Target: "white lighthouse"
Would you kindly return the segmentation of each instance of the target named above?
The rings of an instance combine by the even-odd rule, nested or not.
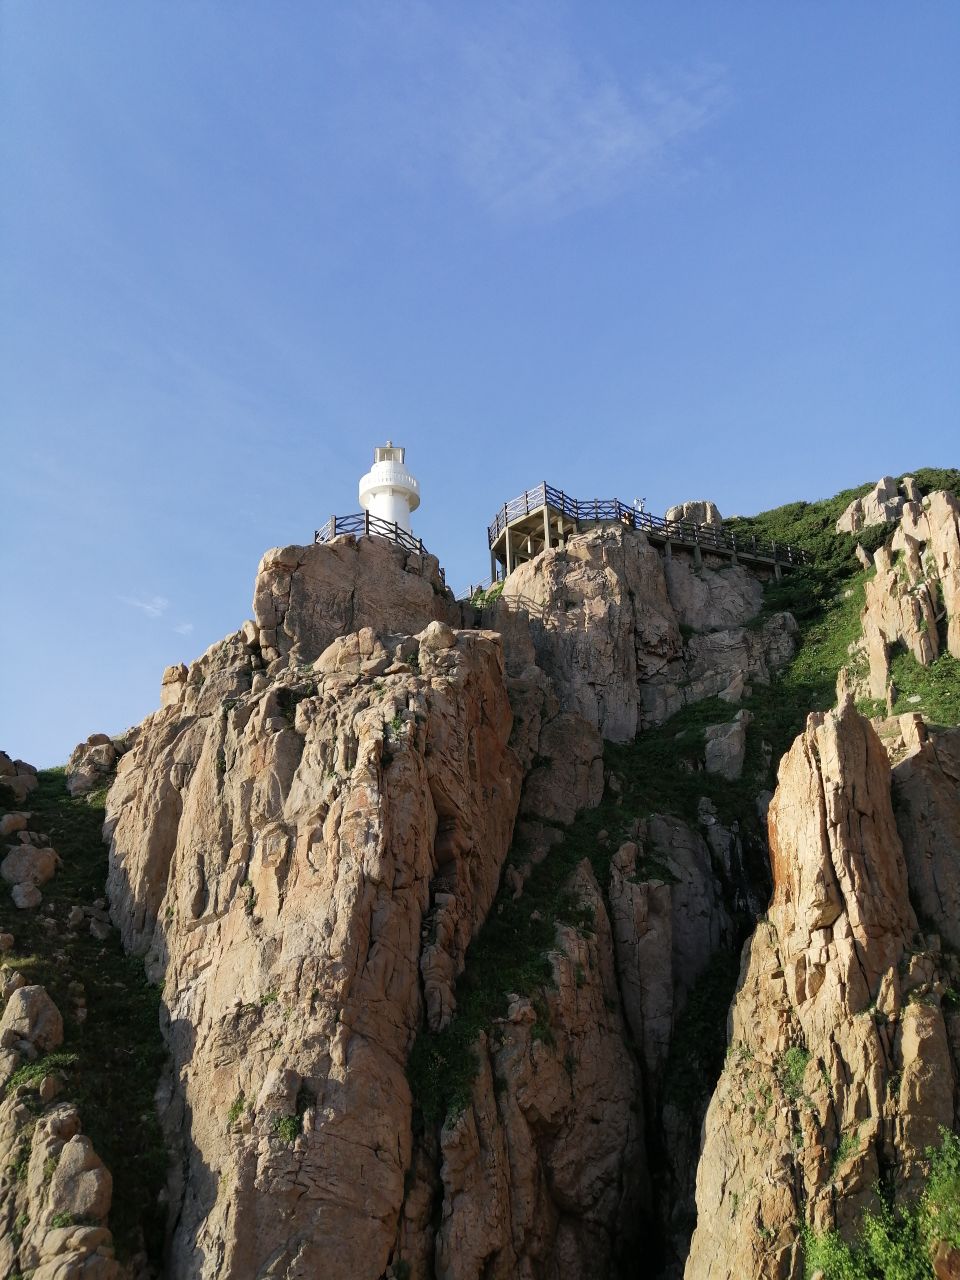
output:
[[[376,517],[411,533],[410,515],[420,504],[419,483],[405,467],[405,448],[395,446],[388,440],[385,446],[376,446],[373,466],[359,481],[359,499],[362,506],[372,517]]]

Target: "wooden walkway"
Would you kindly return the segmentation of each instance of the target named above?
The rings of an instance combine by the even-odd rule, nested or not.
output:
[[[503,506],[488,527],[492,579],[508,575],[515,568],[551,546],[562,545],[571,534],[600,525],[617,523],[644,532],[651,543],[664,547],[668,556],[674,546],[692,551],[699,564],[703,554],[725,557],[734,563],[741,562],[770,567],[778,578],[783,569],[791,569],[809,562],[808,553],[790,545],[758,542],[756,538],[740,539],[719,525],[672,521],[641,511],[616,499],[576,499],[544,482]]]

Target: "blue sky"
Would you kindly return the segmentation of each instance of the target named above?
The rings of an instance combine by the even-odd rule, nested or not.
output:
[[[725,513],[752,511],[922,465],[958,465],[960,7],[955,3],[634,0],[630,3],[370,3],[0,0],[0,434],[5,515],[0,747],[41,765],[56,763],[87,733],[119,731],[156,707],[162,667],[194,657],[249,616],[256,562],[268,546],[308,540],[328,514],[357,510],[357,480],[386,436],[406,445],[424,497],[414,525],[458,587],[489,572],[484,527],[501,501],[544,478],[580,496],[644,496],[653,511],[685,498],[712,497]]]

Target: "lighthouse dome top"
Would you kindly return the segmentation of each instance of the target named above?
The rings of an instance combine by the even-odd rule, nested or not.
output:
[[[370,514],[410,532],[410,515],[420,504],[420,484],[405,465],[405,449],[388,440],[385,445],[375,446],[373,467],[360,479],[359,496],[361,504]]]

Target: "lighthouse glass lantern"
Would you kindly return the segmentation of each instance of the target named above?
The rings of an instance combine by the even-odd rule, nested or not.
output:
[[[361,505],[370,515],[411,533],[410,515],[420,504],[419,482],[405,467],[405,449],[394,445],[389,439],[385,446],[376,446],[373,466],[359,481],[359,498]]]

